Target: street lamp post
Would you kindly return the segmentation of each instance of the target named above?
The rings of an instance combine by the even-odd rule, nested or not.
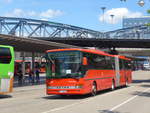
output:
[[[103,20],[102,20],[104,24],[104,14],[106,7],[101,7],[103,15]],[[104,33],[102,33],[102,38],[104,38]]]
[[[115,15],[111,14],[110,16],[111,18],[111,22],[113,25],[113,20]]]
[[[106,7],[101,7],[103,14],[103,23],[104,21],[104,14]]]

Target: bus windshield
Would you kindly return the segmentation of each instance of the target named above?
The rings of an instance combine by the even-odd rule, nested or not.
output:
[[[62,52],[51,52],[47,54],[47,76],[51,78],[74,78],[79,77],[81,76],[81,72],[80,68],[81,64],[81,52],[77,51],[64,51]]]
[[[0,47],[0,63],[5,64],[9,64],[11,61],[11,56],[12,58],[11,53],[9,48]]]

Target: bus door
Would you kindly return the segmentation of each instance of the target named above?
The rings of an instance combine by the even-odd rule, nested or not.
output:
[[[116,86],[119,86],[120,84],[120,73],[119,64],[119,60],[118,56],[116,57],[115,58],[115,66],[116,78]]]
[[[125,64],[125,60],[121,59],[120,59],[119,63],[120,67],[120,81],[121,85],[125,84],[126,78],[126,71]]]
[[[125,83],[126,81],[131,82],[131,62],[129,61],[124,61],[125,69]]]

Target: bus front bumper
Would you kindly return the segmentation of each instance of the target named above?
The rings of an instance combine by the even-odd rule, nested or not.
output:
[[[47,94],[50,95],[52,94],[57,95],[81,95],[85,94],[85,91],[82,89],[47,89]]]
[[[12,92],[13,88],[13,78],[1,78],[0,81],[0,95],[4,95]]]

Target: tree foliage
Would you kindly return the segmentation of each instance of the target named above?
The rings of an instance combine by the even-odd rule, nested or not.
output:
[[[149,10],[148,8],[147,13],[150,14],[150,9]]]

